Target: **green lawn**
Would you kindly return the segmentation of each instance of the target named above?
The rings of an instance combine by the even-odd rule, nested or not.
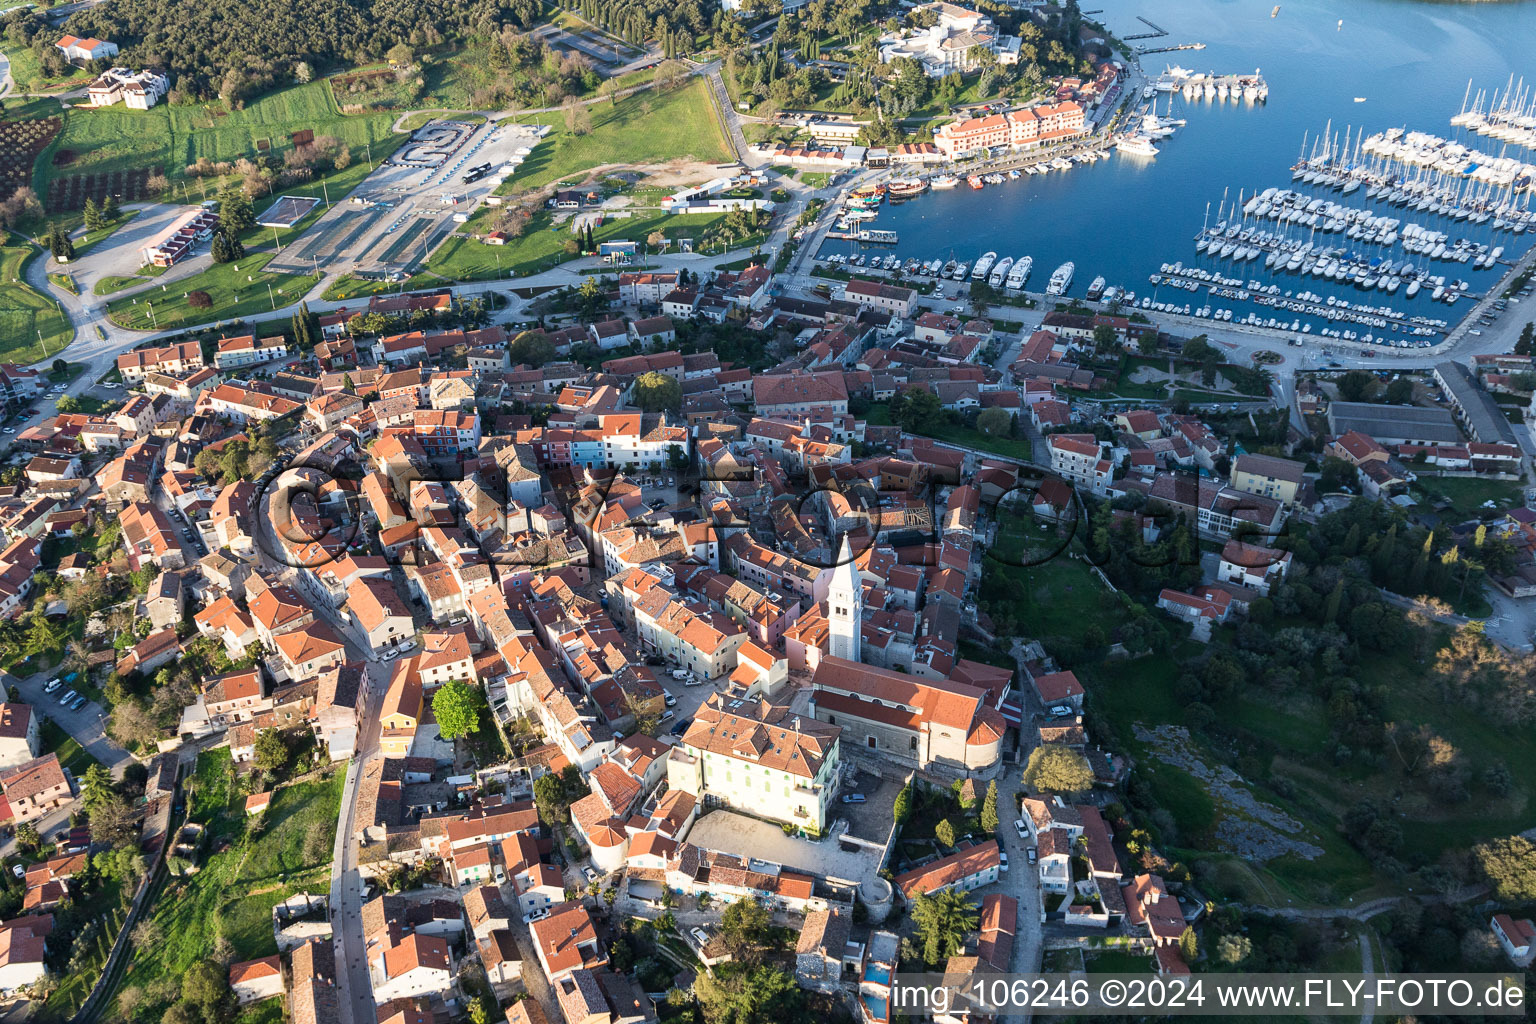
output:
[[[929,437],[948,443],[973,448],[1024,461],[1034,461],[1033,444],[1026,438],[991,437],[978,430],[942,419],[929,423],[907,432]],[[865,418],[870,425],[890,425],[888,403],[879,403],[871,407]]]
[[[89,83],[92,76],[87,70],[76,68],[62,78],[50,80],[45,78],[40,65],[30,48],[7,41],[2,50],[10,63],[10,71],[17,91],[43,92],[62,91]],[[7,107],[11,105],[10,97],[7,97]]]
[[[103,170],[160,167],[173,180],[182,175],[186,166],[204,156],[220,162],[262,155],[258,140],[270,143],[270,154],[280,156],[291,148],[290,133],[310,128],[318,135],[335,135],[352,147],[354,159],[364,160],[368,142],[375,146],[375,161],[379,158],[378,145],[390,139],[393,114],[342,115],[325,82],[314,82],[266,93],[238,111],[228,112],[221,104],[193,105],[161,104],[147,111],[134,111],[120,105],[96,109],[74,108],[68,112],[57,148],[74,150],[77,159],[65,168],[41,167],[40,184],[46,185],[46,177]],[[184,194],[177,188],[177,198],[201,198],[202,190],[189,180]]]
[[[563,251],[564,243],[573,237],[570,218],[557,225],[548,210],[533,215],[524,234],[502,246],[490,246],[466,234],[453,234],[431,256],[426,269],[449,280],[476,280],[515,275],[524,276],[546,270],[573,258]],[[668,214],[655,211],[637,211],[633,216],[608,218],[592,232],[596,241],[633,240],[643,244],[653,231],[660,230],[670,239],[693,239],[696,249],[725,219],[727,214]],[[469,233],[487,232],[496,208],[488,208],[464,226]]]
[[[1483,507],[1484,502],[1492,500],[1498,509],[1507,509],[1522,504],[1522,490],[1519,482],[1465,477],[1437,477],[1420,474],[1414,489],[1422,492],[1427,499],[1432,501],[1442,497],[1450,500],[1454,511],[1460,516],[1473,517],[1492,510]]]
[[[109,275],[98,279],[93,286],[92,290],[95,295],[102,296],[109,295],[132,287],[136,287],[148,283],[146,278],[135,276],[121,276]]]
[[[605,164],[655,164],[685,157],[718,164],[729,159],[729,151],[702,81],[692,81],[686,85],[664,93],[647,90],[613,104],[600,103],[590,106],[592,130],[578,137],[566,129],[562,112],[534,115],[531,122],[553,125],[551,133],[538,145],[501,190],[506,193],[545,185]]]
[[[90,766],[99,762],[71,737],[54,721],[50,719],[43,724],[40,734],[45,751],[56,754],[62,767],[71,773],[78,781]]]
[[[273,257],[273,252],[247,256],[234,263],[210,266],[207,270],[169,285],[117,300],[108,305],[109,318],[120,326],[137,330],[177,328],[238,319],[299,301],[315,283],[312,275],[266,273],[262,269]],[[188,307],[186,295],[198,290],[207,292],[212,300],[211,308],[195,309]]]
[[[277,953],[271,925],[271,907],[295,891],[328,892],[331,843],[325,842],[323,855],[313,859],[303,856],[304,840],[313,831],[332,837],[339,814],[344,765],[335,766],[327,778],[312,778],[278,789],[257,833],[252,836],[243,806],[244,791],[233,776],[227,748],[201,754],[193,782],[192,815],[209,828],[201,870],[187,878],[168,876],[154,904],[152,915],[164,938],[154,949],[137,950],[122,984],[144,986],[157,978],[178,975],[196,960],[211,955],[218,937],[229,940],[238,961]],[[231,845],[222,852],[216,852],[225,841]]]
[[[0,280],[5,284],[0,290],[0,361],[14,362],[24,365],[55,355],[74,338],[74,330],[55,301],[41,294],[24,280],[26,263],[37,254],[37,250],[22,246],[0,246]]]

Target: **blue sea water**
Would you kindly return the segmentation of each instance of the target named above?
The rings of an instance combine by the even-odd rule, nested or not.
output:
[[[898,231],[900,245],[870,250],[922,259],[953,258],[970,262],[986,251],[1035,259],[1029,288],[1041,291],[1054,267],[1070,259],[1077,266],[1071,294],[1081,295],[1097,274],[1142,296],[1279,315],[1247,304],[1151,286],[1147,277],[1167,261],[1206,267],[1230,277],[1278,283],[1283,290],[1308,290],[1454,321],[1469,308],[1431,302],[1427,288],[1414,299],[1293,274],[1269,274],[1260,259],[1239,265],[1198,255],[1193,242],[1208,214],[1213,225],[1225,190],[1230,201],[1270,186],[1310,191],[1291,180],[1290,167],[1302,152],[1303,139],[1316,137],[1330,123],[1338,135],[1402,127],[1454,138],[1476,148],[1536,163],[1536,153],[1454,128],[1448,121],[1461,107],[1468,88],[1502,89],[1512,76],[1535,78],[1536,2],[1433,3],[1420,0],[1284,0],[1275,18],[1270,0],[1100,0],[1086,4],[1120,37],[1147,31],[1138,14],[1168,30],[1169,36],[1144,45],[1204,42],[1206,49],[1145,56],[1142,68],[1153,77],[1169,64],[1221,74],[1261,72],[1271,87],[1268,103],[1172,98],[1173,116],[1188,120],[1150,161],[1117,153],[1109,160],[975,190],[965,186],[882,207],[873,227]],[[1314,194],[1490,245],[1504,245],[1506,260],[1536,241],[1529,230],[1522,236],[1369,201],[1364,188],[1348,197],[1323,189]],[[1433,261],[1428,272],[1467,280],[1473,292],[1485,291],[1502,270],[1475,270],[1468,264]],[[1370,251],[1398,259],[1412,258],[1399,247]],[[1347,244],[1342,234],[1319,235],[1318,243]],[[1168,111],[1168,96],[1159,93],[1159,112]]]

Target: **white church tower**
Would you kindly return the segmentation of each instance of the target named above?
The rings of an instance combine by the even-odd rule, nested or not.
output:
[[[855,662],[860,661],[861,646],[862,592],[861,577],[846,535],[844,535],[833,577],[828,590],[829,655]]]

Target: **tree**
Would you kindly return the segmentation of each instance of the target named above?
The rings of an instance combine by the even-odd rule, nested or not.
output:
[[[65,394],[59,397],[56,403],[56,407],[58,412],[66,414],[74,413],[79,411],[81,406],[79,399],[72,395]]]
[[[792,973],[770,965],[738,967],[727,965],[699,976],[694,985],[694,993],[706,1024],[807,1024],[808,1016],[804,1003],[805,996],[797,986]]]
[[[116,221],[120,215],[119,204],[116,195],[109,193],[105,198],[101,206],[101,214],[104,221],[109,224]]]
[[[1527,356],[1532,355],[1536,348],[1536,322],[1529,322],[1524,326],[1514,349],[1515,354]]]
[[[86,770],[81,780],[82,802],[88,812],[92,811],[103,804],[118,799],[110,771],[98,762],[93,762]]]
[[[955,846],[956,838],[954,825],[947,819],[941,819],[935,827],[935,838],[944,848],[951,848]]]
[[[1056,793],[1076,793],[1088,791],[1093,785],[1093,773],[1087,759],[1068,747],[1056,744],[1047,744],[1036,748],[1030,755],[1023,776],[1024,782],[1040,791]]]
[[[1229,934],[1221,937],[1218,941],[1216,949],[1217,958],[1224,964],[1235,966],[1248,958],[1252,951],[1252,943],[1247,937],[1239,934]]]
[[[976,425],[981,432],[992,437],[1005,437],[1011,435],[1013,427],[1013,421],[1012,414],[1006,409],[999,406],[981,411],[977,416]]]
[[[240,185],[230,184],[221,189],[217,196],[219,221],[221,230],[233,236],[238,235],[254,224],[254,211],[250,200]]]
[[[647,412],[675,411],[680,408],[682,396],[681,387],[678,381],[672,377],[656,371],[649,371],[639,376],[635,381],[633,387],[633,404]]]
[[[757,963],[771,940],[772,918],[769,909],[753,899],[740,899],[727,906],[721,918],[721,938],[735,960],[749,965]]]
[[[35,825],[31,822],[23,822],[16,827],[16,842],[25,849],[35,849],[41,844],[41,838]]]
[[[903,823],[907,818],[910,812],[912,796],[910,781],[898,794],[893,805],[893,821],[897,824]]]
[[[66,231],[56,223],[51,226],[49,238],[49,247],[54,258],[60,262],[67,262],[75,258],[75,248]]]
[[[386,55],[386,60],[393,66],[399,68],[409,68],[414,62],[414,54],[410,46],[402,42],[390,48]]]
[[[1119,346],[1119,337],[1113,326],[1109,324],[1097,324],[1093,330],[1094,347],[1097,352],[1106,353],[1116,350]]]
[[[211,959],[195,962],[182,977],[182,1000],[197,1010],[205,1022],[215,1022],[224,1019],[228,1013],[232,996],[226,968]]]
[[[243,246],[237,238],[229,232],[222,229],[215,233],[211,246],[211,256],[215,263],[230,263],[243,258],[244,254]]]
[[[486,705],[483,693],[478,687],[458,680],[453,680],[441,687],[434,696],[432,704],[441,735],[447,739],[456,739],[474,733],[480,728],[481,714]]]
[[[916,926],[915,937],[921,957],[930,969],[937,969],[951,957],[962,951],[967,934],[976,928],[978,917],[975,906],[966,893],[953,889],[945,889],[935,894],[923,893],[918,896],[911,909],[911,916]]]
[[[525,363],[534,368],[540,367],[555,357],[556,353],[554,344],[542,330],[524,331],[513,338],[509,346],[510,358],[515,365]]]
[[[1195,963],[1198,958],[1198,938],[1192,926],[1186,926],[1179,937],[1179,948],[1185,962],[1191,964]]]
[[[911,432],[922,426],[929,425],[942,416],[942,406],[936,394],[922,387],[910,387],[898,392],[889,402],[889,412],[891,421],[905,430]]]
[[[254,742],[254,763],[257,771],[274,779],[286,772],[289,756],[289,749],[281,733],[274,729],[268,728],[258,732]]]
[[[1481,872],[1493,889],[1496,897],[1504,903],[1522,903],[1536,900],[1536,845],[1522,836],[1516,835],[1479,844],[1474,850],[1474,858]]]
[[[95,202],[93,197],[87,197],[83,209],[83,224],[88,233],[100,230],[105,224],[101,213]]]
[[[984,833],[992,833],[996,831],[1000,823],[998,811],[998,793],[996,780],[992,780],[988,786],[980,814],[979,824]]]
[[[1351,402],[1372,401],[1381,390],[1381,384],[1375,374],[1364,370],[1350,370],[1339,378],[1336,385],[1340,399]]]

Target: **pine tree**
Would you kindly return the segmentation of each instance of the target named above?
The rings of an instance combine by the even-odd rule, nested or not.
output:
[[[1536,349],[1536,322],[1528,322],[1524,327],[1514,349],[1515,354],[1519,355],[1528,356],[1533,354],[1533,349]]]
[[[72,260],[76,254],[73,244],[66,231],[55,223],[51,228],[49,240],[49,247],[54,258],[60,262],[66,262]]]
[[[104,200],[101,207],[102,218],[108,223],[116,222],[120,214],[118,201],[115,195],[109,193]]]
[[[100,230],[104,225],[102,215],[95,202],[93,197],[87,197],[83,209],[83,219],[86,230],[92,232]]]
[[[998,793],[996,779],[989,783],[983,803],[979,824],[984,833],[994,833],[1000,824],[997,805],[998,799]]]
[[[1344,595],[1344,582],[1341,578],[1329,596],[1325,609],[1324,620],[1325,624],[1332,624],[1337,622]]]

